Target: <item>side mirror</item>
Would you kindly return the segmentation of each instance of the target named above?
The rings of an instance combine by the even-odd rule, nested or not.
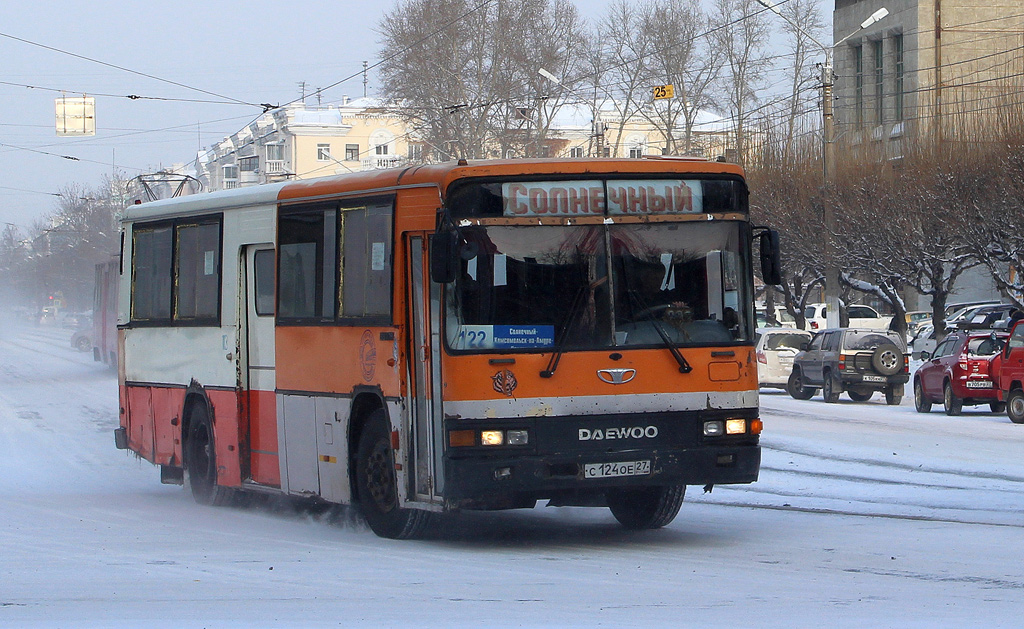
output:
[[[760,236],[760,256],[762,275],[765,284],[770,285],[778,285],[782,283],[779,239],[779,235],[777,231],[772,229],[766,229]]]
[[[923,361],[927,361],[931,359],[931,353],[925,350],[921,352],[920,353],[920,359]]]
[[[455,230],[436,232],[430,239],[430,278],[433,282],[441,284],[451,283],[456,279],[458,271],[458,258],[457,254],[458,234]]]

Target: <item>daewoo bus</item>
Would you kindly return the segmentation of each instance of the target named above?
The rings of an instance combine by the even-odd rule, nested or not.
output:
[[[754,482],[760,464],[757,368],[753,353],[752,246],[759,239],[762,268],[769,283],[778,271],[777,233],[751,227],[743,172],[734,164],[665,158],[621,160],[525,160],[427,165],[252,187],[135,205],[125,215],[118,312],[121,416],[115,443],[160,466],[162,482],[188,485],[200,503],[221,504],[243,491],[264,491],[358,506],[373,532],[396,539],[419,535],[430,512],[571,505],[606,506],[626,528],[658,528],[675,518],[687,486]]]

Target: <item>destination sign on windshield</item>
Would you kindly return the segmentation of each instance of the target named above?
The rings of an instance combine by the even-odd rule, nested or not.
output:
[[[602,181],[512,182],[502,184],[503,215],[509,217],[569,217],[621,215],[703,213],[702,183],[698,180],[608,180],[607,191]]]

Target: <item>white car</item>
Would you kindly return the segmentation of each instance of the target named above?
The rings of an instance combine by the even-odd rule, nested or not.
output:
[[[759,383],[761,387],[785,389],[792,370],[793,360],[797,353],[810,342],[813,334],[807,331],[789,328],[764,328],[758,330],[758,338],[755,348],[757,362]]]
[[[874,308],[864,305],[850,305],[847,309],[849,317],[849,328],[888,329],[893,317],[879,314]],[[814,303],[806,305],[804,315],[807,322],[808,329],[813,330],[826,329],[826,307],[824,303]]]
[[[930,322],[919,327],[916,332],[909,345],[912,359],[921,359],[924,352],[930,355],[935,351],[937,345],[937,341],[935,337],[934,328]]]
[[[796,322],[794,317],[782,306],[776,306],[775,310],[778,327],[787,328],[796,328]],[[766,308],[759,306],[756,310],[757,327],[769,327],[766,314]]]

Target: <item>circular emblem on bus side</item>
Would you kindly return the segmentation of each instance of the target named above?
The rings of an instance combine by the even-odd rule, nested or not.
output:
[[[376,358],[377,354],[372,332],[369,330],[365,330],[361,338],[359,355],[363,380],[368,383],[372,382],[375,372]]]

